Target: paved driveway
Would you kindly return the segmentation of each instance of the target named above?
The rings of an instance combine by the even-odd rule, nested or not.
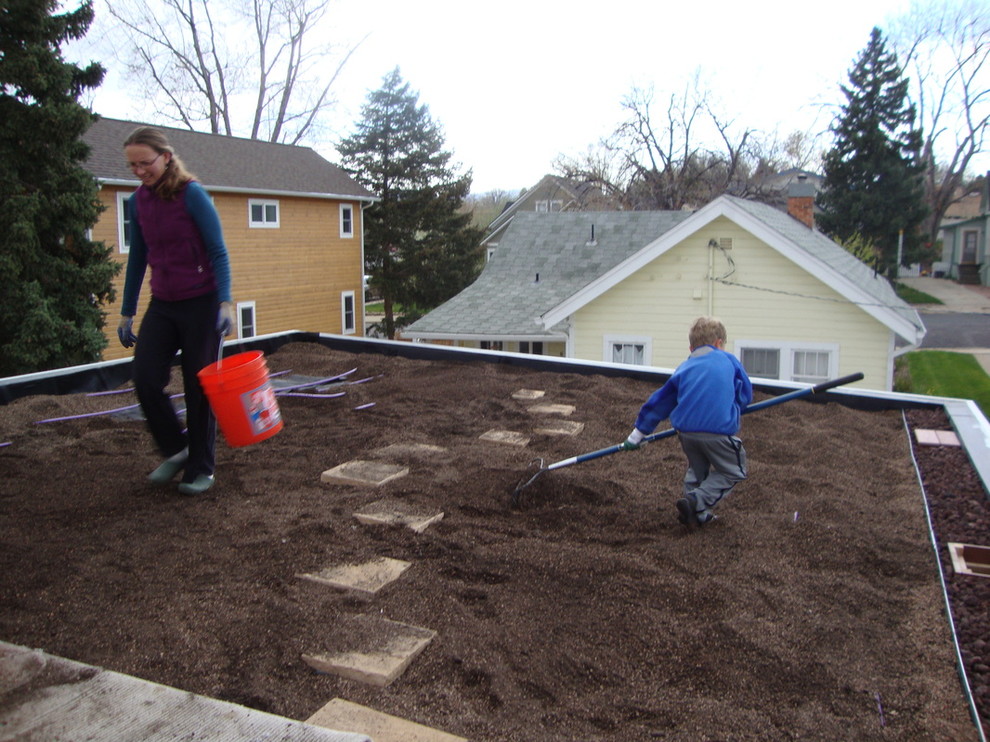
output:
[[[990,349],[990,315],[974,313],[928,313],[918,306],[919,314],[926,327],[927,333],[922,343],[922,348],[941,348],[945,349],[960,348],[970,349],[975,348]]]

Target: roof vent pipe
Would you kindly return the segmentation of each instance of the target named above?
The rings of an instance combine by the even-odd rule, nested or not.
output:
[[[593,246],[597,245],[595,237],[595,225],[591,223],[591,235],[590,240],[585,244],[588,246]]]

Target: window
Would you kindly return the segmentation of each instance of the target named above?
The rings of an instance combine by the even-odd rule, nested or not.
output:
[[[830,379],[829,368],[829,353],[817,351],[805,351],[795,350],[793,356],[793,367],[792,380],[816,384]]]
[[[238,302],[236,306],[238,327],[238,338],[242,339],[254,337],[256,335],[255,316],[255,302]]]
[[[563,204],[563,200],[540,200],[535,202],[535,210],[538,212],[552,212],[554,213],[562,211]]]
[[[651,339],[644,337],[610,336],[605,336],[604,341],[603,360],[607,362],[634,365],[649,365],[652,357]]]
[[[354,235],[354,215],[353,206],[349,204],[340,204],[340,238],[352,238]]]
[[[356,319],[355,296],[354,291],[350,291],[341,293],[342,331],[343,334],[354,334],[356,331]]]
[[[543,355],[543,342],[537,341],[531,343],[527,341],[519,341],[519,353],[528,353],[536,355]]]
[[[780,370],[780,349],[745,348],[741,353],[742,364],[748,375],[771,379],[779,378]]]
[[[838,344],[826,343],[817,344],[799,343],[780,343],[742,340],[736,342],[737,353],[747,374],[753,377],[810,383],[820,383],[836,376],[838,369]]]
[[[122,192],[118,192],[116,197],[117,201],[118,227],[118,252],[122,254],[129,253],[131,237],[131,227],[128,207],[128,200],[133,193]]]
[[[280,219],[279,201],[275,200],[265,200],[251,199],[248,201],[249,211],[249,226],[252,228],[278,228]]]

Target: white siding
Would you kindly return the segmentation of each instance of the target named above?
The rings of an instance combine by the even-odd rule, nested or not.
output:
[[[711,314],[723,320],[728,332],[727,350],[734,352],[733,339],[839,344],[839,376],[862,371],[865,379],[857,384],[865,388],[890,390],[891,381],[887,357],[892,341],[890,330],[782,255],[729,220],[719,218],[574,314],[574,356],[600,362],[605,335],[646,335],[653,338],[651,365],[673,369],[689,354],[687,331],[696,317]],[[733,247],[725,254],[709,246],[710,240],[722,241],[729,238]],[[731,272],[725,279],[741,286],[709,281],[708,275],[719,277]]]

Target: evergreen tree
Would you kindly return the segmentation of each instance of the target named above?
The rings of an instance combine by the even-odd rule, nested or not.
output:
[[[907,264],[923,258],[920,227],[927,213],[924,200],[923,179],[924,165],[920,158],[922,139],[920,130],[914,128],[915,110],[907,101],[908,82],[903,76],[895,55],[887,52],[880,29],[874,27],[868,45],[849,74],[850,85],[841,87],[847,101],[831,128],[836,142],[825,155],[823,188],[817,201],[822,210],[817,222],[823,231],[839,241],[864,240],[877,250],[882,269],[891,270],[897,262],[899,232],[903,230],[903,262]]]
[[[442,130],[432,119],[426,106],[419,104],[417,96],[396,69],[384,77],[382,88],[369,94],[354,134],[342,141],[338,147],[344,168],[358,181],[382,199],[365,211],[366,268],[371,276],[370,283],[383,297],[385,317],[382,328],[386,337],[394,339],[396,330],[453,296],[475,279],[481,267],[481,229],[472,226],[471,213],[461,208],[469,194],[472,174],[457,175],[450,162],[451,154],[445,150]],[[402,315],[396,317],[396,307],[401,307]]]
[[[99,360],[106,341],[102,331],[105,317],[100,305],[113,299],[112,280],[120,266],[110,260],[110,250],[87,237],[100,212],[97,183],[81,165],[89,150],[80,139],[95,117],[76,101],[83,90],[100,85],[105,70],[95,62],[83,69],[62,59],[60,44],[83,36],[93,19],[92,5],[87,1],[75,11],[57,15],[57,0],[5,0],[0,15],[0,274],[4,283],[0,295],[0,377]]]

